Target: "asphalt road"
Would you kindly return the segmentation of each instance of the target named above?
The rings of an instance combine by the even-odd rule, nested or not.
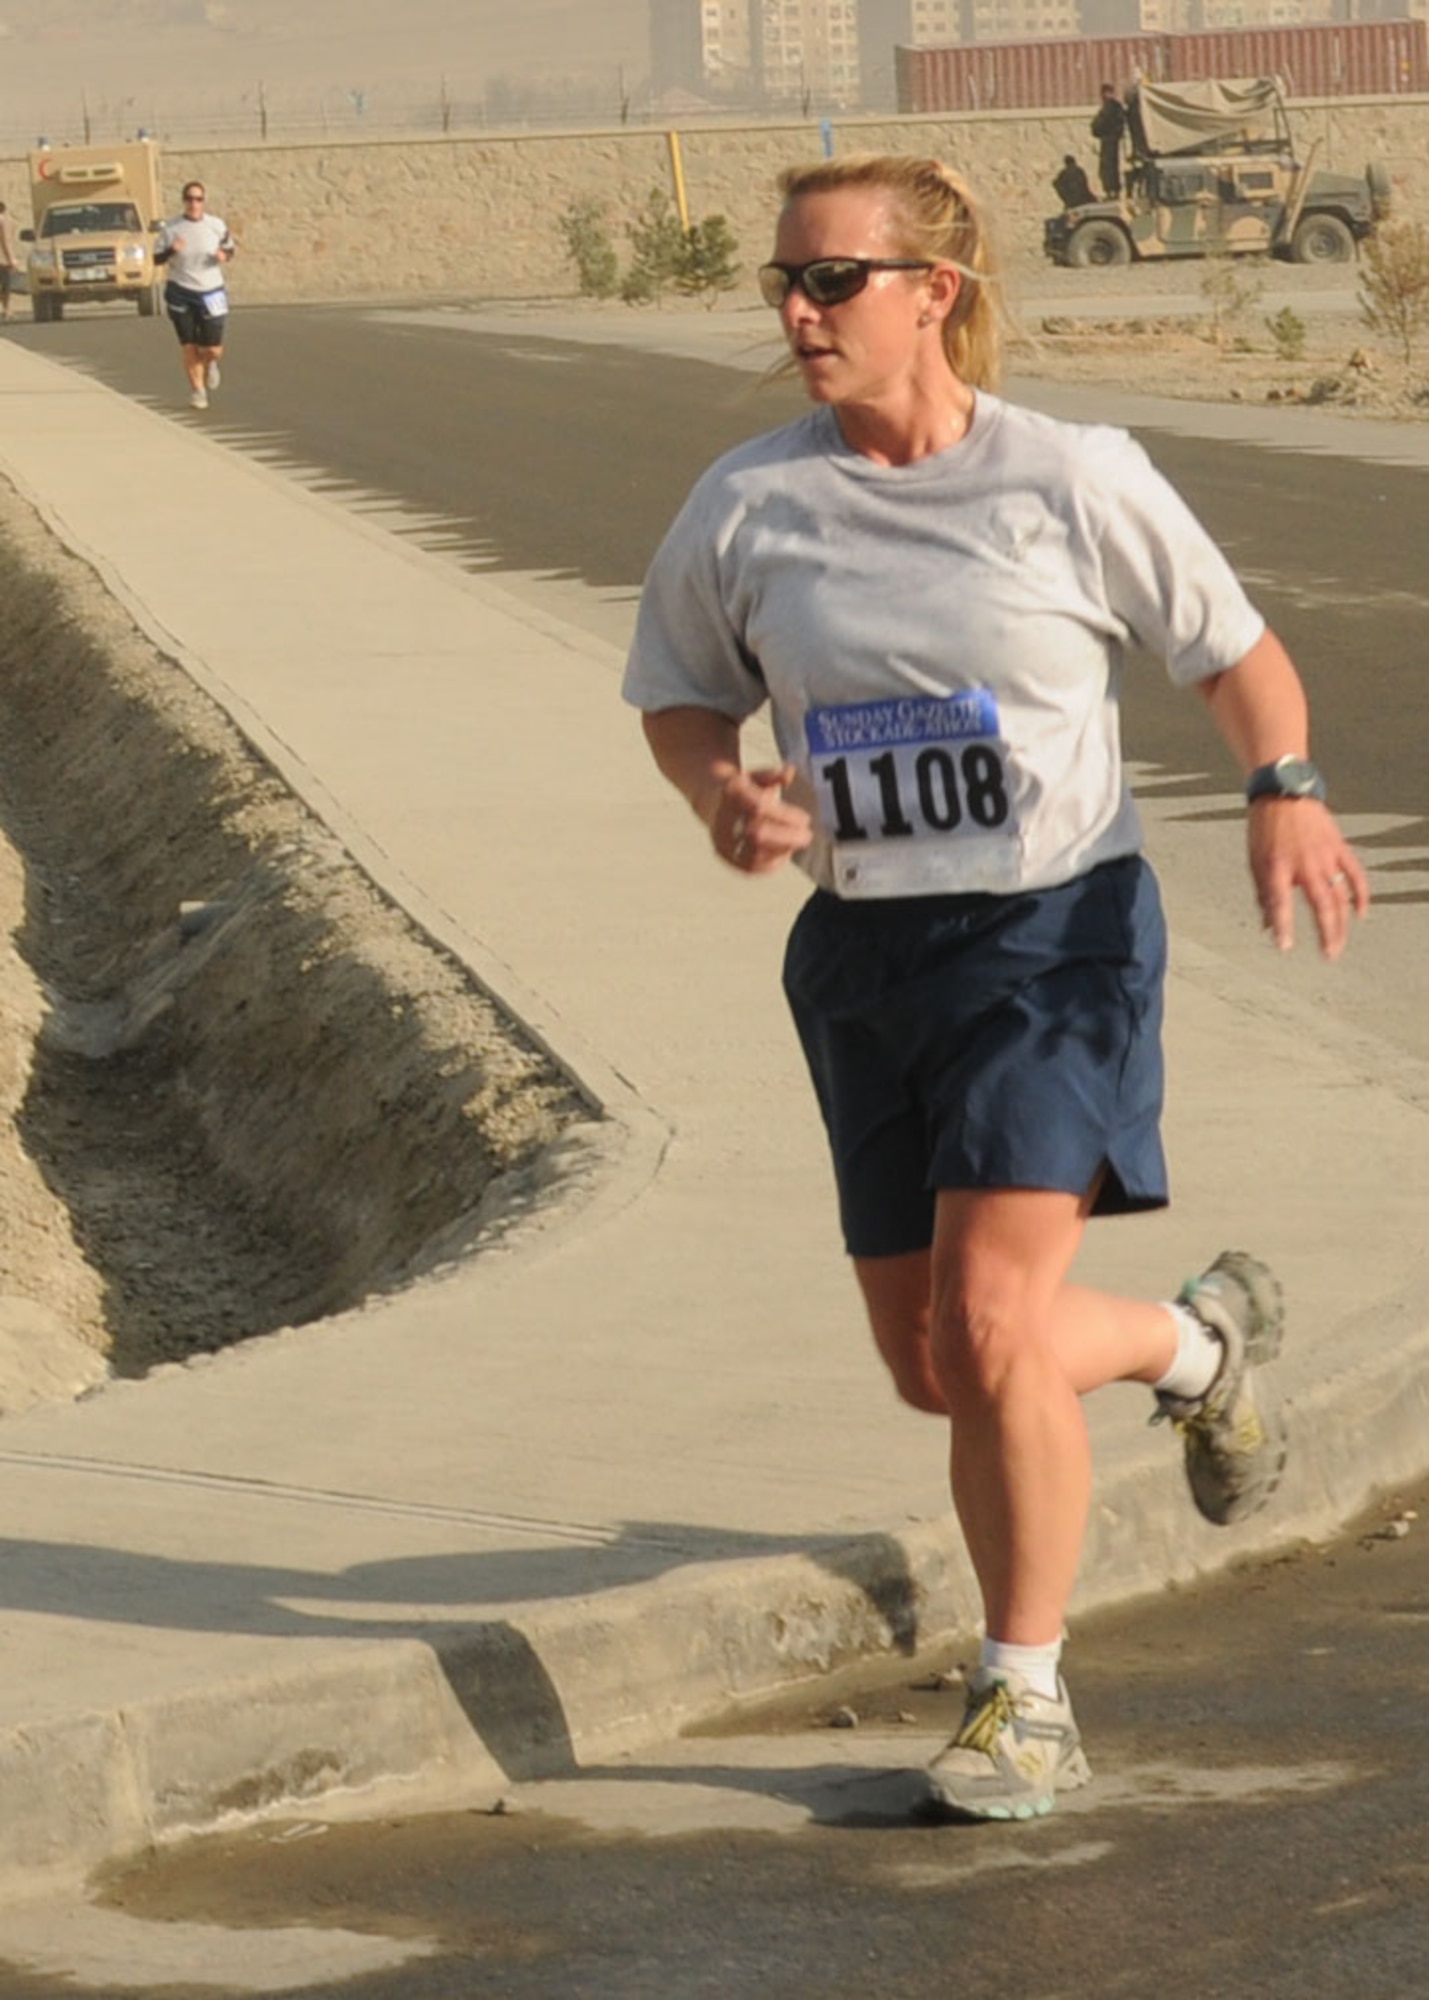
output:
[[[657,354],[481,330],[475,314],[388,315],[355,309],[269,308],[235,314],[222,392],[204,417],[189,412],[175,344],[166,324],[99,308],[46,328],[17,323],[6,334],[74,366],[390,527],[450,561],[481,571],[618,646],[624,644],[647,559],[698,472],[723,448],[803,407],[796,386],[763,387],[755,374]],[[1429,740],[1429,675],[1424,672],[1429,470],[1156,432],[1142,433],[1152,454],[1219,538],[1298,661],[1313,697],[1317,752],[1331,779],[1333,801],[1371,864],[1377,911],[1342,966],[1326,970],[1304,951],[1286,968],[1270,961],[1243,875],[1237,778],[1195,700],[1172,690],[1154,666],[1130,678],[1125,713],[1126,749],[1139,770],[1150,837],[1175,929],[1419,1061],[1429,1057],[1429,1014],[1420,1001],[1429,972],[1429,849],[1424,746]],[[203,541],[201,483],[195,485],[193,542],[174,559],[222,562],[223,550]],[[1102,398],[1087,391],[1085,416],[1096,418]]]
[[[637,591],[651,552],[697,475],[723,448],[802,409],[798,386],[762,387],[755,377],[700,363],[614,348],[480,334],[470,322],[403,324],[358,310],[274,308],[236,316],[224,388],[205,417],[188,412],[174,343],[165,324],[99,312],[48,328],[15,327],[10,336],[91,372],[104,382],[366,509],[387,507],[452,559],[473,568],[570,578],[592,591]],[[1421,670],[1426,595],[1422,557],[1429,528],[1429,475],[1417,468],[1328,459],[1156,432],[1144,441],[1225,547],[1297,657],[1311,690],[1342,810],[1424,813],[1424,742],[1429,739],[1429,678]],[[1132,692],[1133,754],[1180,770],[1205,765],[1205,727],[1197,709],[1149,677]]]
[[[929,1687],[928,1662],[740,1722],[738,1733],[713,1734],[515,1791],[506,1814],[456,1813],[345,1826],[291,1824],[233,1840],[208,1840],[112,1873],[91,1904],[0,1913],[0,2000],[60,2000],[61,1993],[177,2000],[277,1991],[310,2000],[872,2000],[1422,2000],[1429,1960],[1429,1730],[1424,1643],[1429,1624],[1429,1487],[1398,1497],[1333,1547],[1286,1554],[1197,1588],[1078,1622],[1067,1666],[1096,1781],[1035,1826],[975,1829],[910,1823],[911,1776],[954,1727],[958,1695]],[[829,1726],[845,1702],[858,1726]]]

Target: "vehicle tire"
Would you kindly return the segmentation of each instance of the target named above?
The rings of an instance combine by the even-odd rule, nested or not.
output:
[[[147,287],[138,294],[137,304],[139,316],[149,318],[154,317],[156,312],[156,290],[152,287]]]
[[[1338,215],[1327,213],[1313,213],[1303,217],[1296,227],[1291,246],[1291,260],[1299,264],[1322,263],[1344,263],[1354,260],[1355,240],[1349,225]]]
[[[1369,163],[1366,168],[1365,178],[1370,194],[1373,215],[1376,221],[1387,220],[1392,208],[1392,182],[1387,164],[1380,159]]]
[[[1124,230],[1114,222],[1094,218],[1081,223],[1072,232],[1068,241],[1066,254],[1068,264],[1077,268],[1096,268],[1128,265],[1131,260],[1131,243]]]
[[[38,292],[32,294],[31,305],[33,320],[37,323],[48,323],[53,317],[53,299],[49,294]]]

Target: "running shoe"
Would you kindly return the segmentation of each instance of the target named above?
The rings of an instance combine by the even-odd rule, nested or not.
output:
[[[208,391],[215,391],[220,387],[222,378],[219,363],[212,359],[206,365],[205,382]]]
[[[1187,1281],[1177,1301],[1193,1312],[1225,1349],[1220,1371],[1204,1397],[1187,1401],[1158,1391],[1155,1421],[1171,1420],[1183,1440],[1187,1478],[1195,1505],[1207,1521],[1228,1526],[1263,1507],[1281,1480],[1289,1447],[1283,1408],[1254,1370],[1279,1354],[1285,1315],[1280,1284],[1265,1264],[1244,1252],[1226,1251],[1201,1276]]]
[[[1051,1812],[1057,1791],[1076,1789],[1089,1781],[1091,1774],[1064,1684],[1056,1701],[1036,1692],[1018,1674],[979,1668],[969,1677],[967,1706],[959,1731],[928,1768],[925,1810],[934,1817],[976,1821],[1028,1820]]]
[[[207,409],[209,405],[209,399],[205,389],[201,387],[192,390],[190,398],[191,406],[196,409]]]

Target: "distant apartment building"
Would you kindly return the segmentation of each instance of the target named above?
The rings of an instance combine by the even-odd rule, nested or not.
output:
[[[657,98],[679,93],[716,100],[725,96],[748,100],[752,90],[749,0],[651,0],[650,15],[652,89]]]
[[[1081,21],[1081,11],[1075,0],[969,0],[967,11],[968,32],[964,39],[976,41],[1015,41],[1055,37],[1077,36],[1084,32]]]
[[[1332,11],[1341,19],[1371,19],[1368,12],[1341,5],[1332,9],[1327,0],[1181,0],[1176,11],[1185,17],[1172,20],[1159,19],[1147,25],[1160,28],[1213,29],[1247,27],[1304,25],[1328,21]],[[1409,10],[1397,4],[1394,11],[1397,16]]]
[[[682,90],[712,101],[723,99],[776,108],[804,105],[851,107],[859,101],[858,0],[651,0],[652,92],[658,101]]]
[[[651,92],[660,101],[681,94],[713,101],[727,98],[749,103],[755,94],[750,32],[750,0],[650,0]]]
[[[852,107],[860,101],[858,0],[748,0],[752,64],[762,100],[771,106],[811,106]]]
[[[727,103],[772,110],[892,109],[897,103],[895,48],[928,47],[1253,27],[1296,26],[1334,19],[1365,20],[1429,14],[1429,0],[650,0],[652,93],[657,102],[674,102],[683,94],[709,104]]]
[[[731,99],[774,109],[892,107],[896,98],[893,49],[899,42],[935,46],[964,39],[968,0],[650,0],[652,92],[657,101],[668,101],[672,93],[688,93],[712,102]]]
[[[1429,0],[1080,0],[1079,26],[1069,32],[1089,36],[1186,32],[1243,27],[1307,25],[1335,19],[1346,20],[1398,17],[1417,11],[1429,11]]]

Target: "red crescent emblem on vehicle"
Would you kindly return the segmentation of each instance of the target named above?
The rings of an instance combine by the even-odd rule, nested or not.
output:
[[[42,155],[38,169],[39,177],[48,180],[51,176],[52,161],[50,155]]]

